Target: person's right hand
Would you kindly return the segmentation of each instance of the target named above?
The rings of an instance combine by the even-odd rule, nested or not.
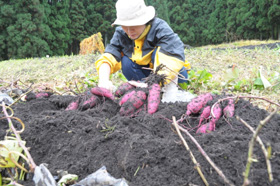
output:
[[[107,89],[112,93],[112,92],[116,91],[116,88],[110,80],[107,80],[103,81],[99,81],[98,86],[99,87]]]

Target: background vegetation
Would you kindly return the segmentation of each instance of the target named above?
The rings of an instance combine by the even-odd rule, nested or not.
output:
[[[81,40],[97,32],[101,32],[105,43],[108,43],[115,29],[111,25],[115,18],[115,4],[116,0],[16,0],[0,0],[0,61],[10,59],[14,59],[49,56],[61,56],[65,55],[78,54],[79,50],[79,44]],[[260,40],[275,39],[280,39],[280,0],[178,0],[174,1],[166,0],[146,0],[147,5],[151,5],[155,7],[157,11],[157,16],[167,21],[174,30],[180,36],[184,43],[193,46],[201,46],[211,44],[218,44],[227,42],[231,42],[242,39],[256,39]]]
[[[190,92],[197,94],[205,92],[210,92],[220,94],[224,93],[236,95],[251,95],[263,97],[278,103],[280,99],[280,44],[274,49],[263,48],[247,49],[239,49],[231,48],[247,45],[252,45],[267,44],[272,41],[263,41],[252,40],[248,41],[240,41],[227,44],[215,45],[211,45],[187,49],[185,51],[186,58],[191,62],[192,68],[189,74],[189,79],[190,83],[183,88]],[[99,54],[91,54],[89,55],[76,55],[53,57],[33,58],[3,61],[0,65],[0,90],[24,89],[31,87],[34,92],[43,91],[50,91],[62,95],[84,92],[89,88],[97,85],[98,75],[95,69],[94,62],[99,56]],[[120,71],[110,76],[116,87],[126,80]],[[270,106],[267,102],[263,102],[259,100],[253,100],[261,107],[270,110]]]

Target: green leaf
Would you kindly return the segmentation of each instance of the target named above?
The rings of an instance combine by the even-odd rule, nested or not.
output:
[[[212,78],[212,74],[208,72],[204,69],[205,70],[199,71],[198,70],[198,74],[200,74],[199,79],[198,77],[198,81],[202,83],[206,82]]]
[[[259,86],[263,86],[263,82],[262,82],[261,78],[257,78],[256,80],[255,78],[254,85]]]
[[[187,90],[188,84],[189,83],[180,83],[178,84],[183,90]]]

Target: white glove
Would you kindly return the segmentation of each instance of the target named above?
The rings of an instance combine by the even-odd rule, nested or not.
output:
[[[112,82],[109,80],[105,80],[107,81],[99,81],[98,86],[102,88],[105,88],[111,91],[111,92],[115,92],[117,88],[116,89],[116,85],[115,87]]]
[[[148,87],[147,83],[140,82],[134,81],[128,81],[128,83],[136,87],[147,88]]]

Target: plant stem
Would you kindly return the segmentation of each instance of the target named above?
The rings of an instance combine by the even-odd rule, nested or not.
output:
[[[268,153],[260,137],[258,135],[256,139],[259,144],[260,145],[266,159],[267,168],[268,172],[269,180],[271,182],[273,181],[273,177],[272,172],[271,164],[270,162]],[[254,134],[256,133],[254,129],[245,121],[238,116],[235,118],[240,121]]]
[[[9,116],[8,115],[7,111],[6,110],[5,104],[3,101],[2,104],[3,111],[5,115],[6,116],[11,128],[14,133],[19,144],[25,152],[31,164],[30,168],[32,172],[34,172],[36,165],[33,160],[33,159],[30,154],[26,147],[25,146],[22,142],[20,136],[19,136],[17,131],[15,129]]]
[[[231,186],[234,186],[234,184],[229,181],[223,173],[215,164],[206,153],[202,148],[200,145],[192,135],[186,130],[180,126],[178,126],[181,131],[188,135],[195,144],[196,145],[198,149],[205,158],[209,163],[215,170],[218,174],[224,181],[227,184]]]
[[[187,143],[183,137],[178,127],[178,124],[177,124],[175,116],[171,117],[173,118],[173,124],[175,127],[177,132],[185,147],[189,153],[194,164],[195,164],[195,168],[196,167],[199,174],[203,181],[206,186],[210,186],[209,185],[202,172],[200,168],[200,166],[197,162],[194,156]]]
[[[249,143],[248,157],[247,160],[246,169],[244,175],[244,181],[243,186],[244,186],[248,185],[249,181],[248,177],[249,177],[251,162],[252,164],[252,158],[254,146],[255,142],[257,138],[258,134],[262,128],[272,117],[276,112],[277,114],[278,109],[274,109],[276,110],[268,116],[262,121],[260,121],[260,123],[257,128],[256,131],[253,136]]]

